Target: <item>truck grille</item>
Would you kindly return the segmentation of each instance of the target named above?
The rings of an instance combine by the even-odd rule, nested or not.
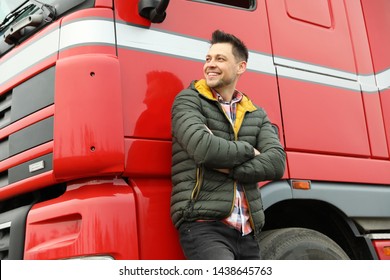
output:
[[[0,161],[2,169],[0,171],[0,189],[9,185],[47,171],[52,170],[52,153],[33,158],[26,153],[26,158],[23,162],[23,153],[33,148],[53,140],[54,117],[50,116],[37,122],[29,121],[28,117],[32,114],[54,104],[55,78],[55,66],[42,72],[0,95],[0,131],[3,132],[6,128],[19,121],[23,120],[27,126],[15,131],[11,129],[9,134],[2,133],[0,141]],[[0,201],[0,259],[23,259],[26,220],[28,212],[31,208],[31,204],[35,201],[35,196],[30,197],[32,194],[25,194],[13,198],[7,201]],[[10,165],[5,161],[19,154],[18,165]]]
[[[4,128],[44,108],[54,104],[54,100],[55,66],[42,72],[1,95],[0,98],[0,129]],[[4,136],[0,141],[0,162],[35,147],[53,140],[54,117],[49,117],[15,132]],[[48,155],[44,159],[38,158],[33,160],[5,170],[0,170],[0,188],[21,180],[52,169],[52,156]],[[30,172],[32,168],[35,172]]]

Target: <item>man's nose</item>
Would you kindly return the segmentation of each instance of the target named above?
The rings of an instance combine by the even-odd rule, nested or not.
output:
[[[211,59],[205,63],[209,66],[207,67],[215,67],[216,63],[215,65],[215,60],[214,59]]]

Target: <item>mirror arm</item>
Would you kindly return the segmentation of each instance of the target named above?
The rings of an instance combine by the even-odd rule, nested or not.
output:
[[[153,23],[160,23],[164,21],[166,17],[166,10],[169,4],[169,0],[139,0],[138,5],[138,11],[141,16],[148,19],[149,20]]]

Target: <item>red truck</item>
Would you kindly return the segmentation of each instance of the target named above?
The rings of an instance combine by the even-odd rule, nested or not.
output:
[[[0,259],[183,259],[177,233],[170,220],[171,152],[170,108],[175,95],[195,79],[202,78],[202,69],[211,33],[217,28],[235,34],[245,42],[250,50],[248,69],[239,82],[239,88],[265,109],[273,123],[287,154],[287,169],[280,181],[259,183],[267,216],[261,243],[261,252],[264,259],[390,259],[390,51],[389,20],[390,0],[72,0],[0,0]]]

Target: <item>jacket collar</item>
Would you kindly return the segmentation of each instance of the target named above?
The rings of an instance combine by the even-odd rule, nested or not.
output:
[[[214,96],[211,90],[204,79],[200,79],[202,80],[194,81],[191,83],[191,87],[196,90],[199,94],[210,100],[217,101],[217,100]],[[246,112],[247,111],[251,112],[257,110],[257,109],[249,98],[244,94],[240,104]]]

